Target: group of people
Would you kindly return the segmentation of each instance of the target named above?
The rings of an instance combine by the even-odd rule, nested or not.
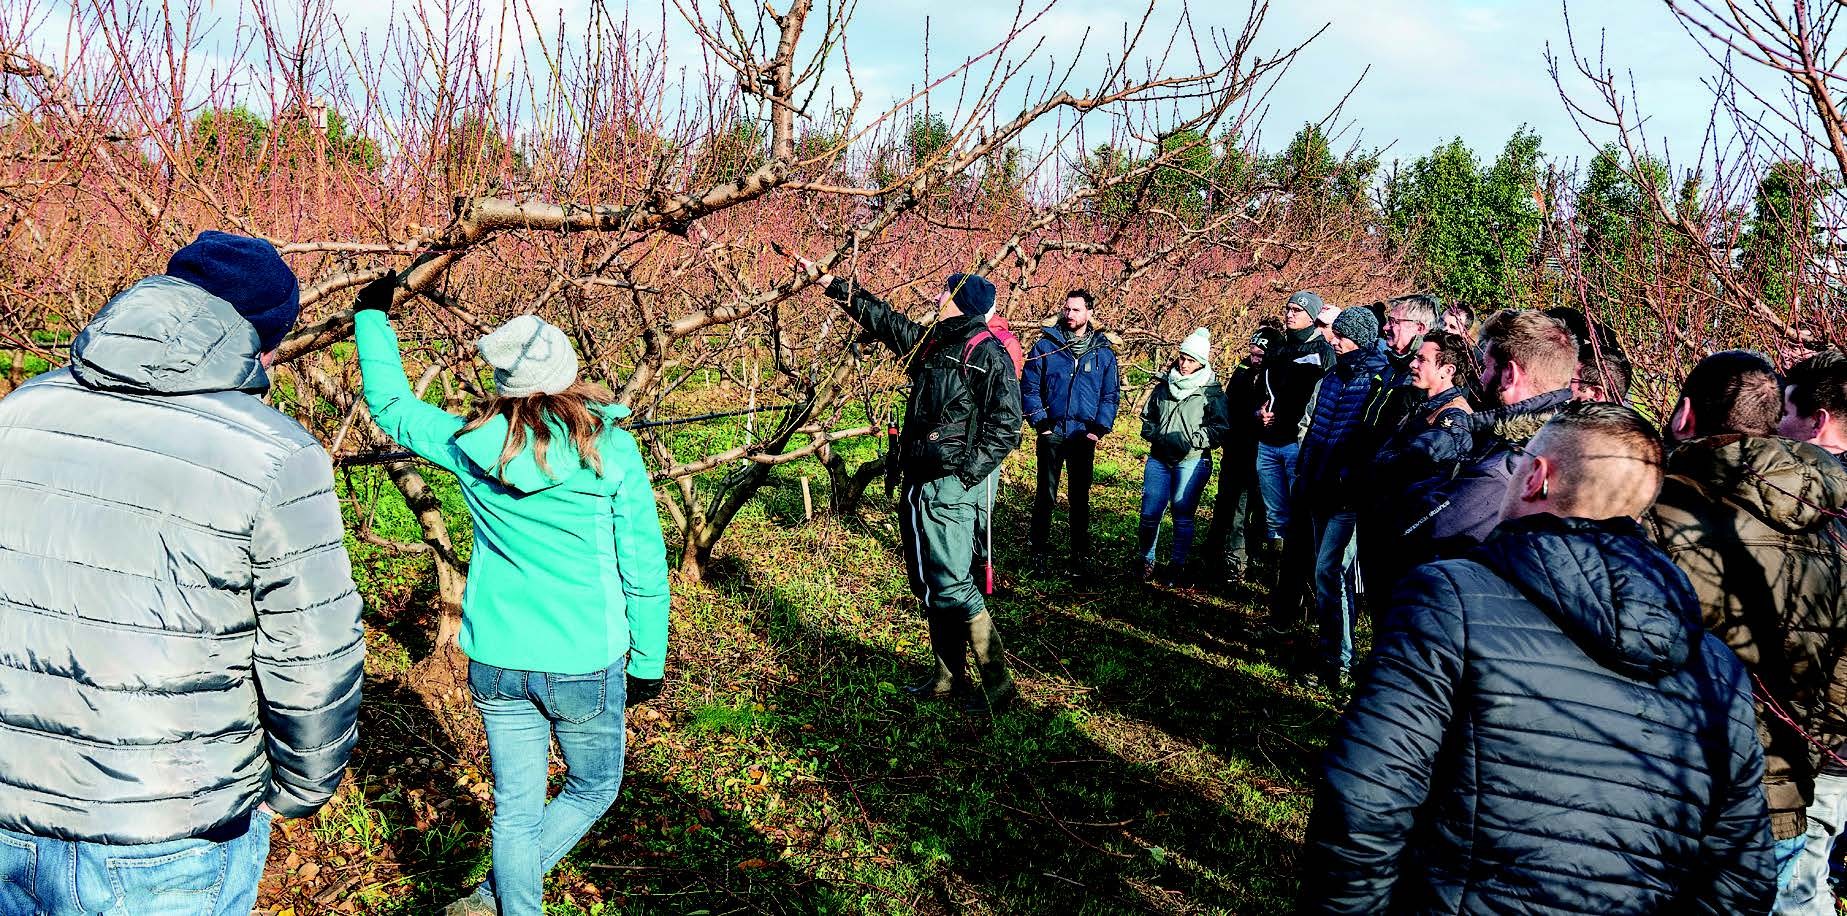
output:
[[[1678,912],[1818,914],[1836,911],[1829,869],[1847,805],[1847,476],[1841,409],[1847,409],[1847,356],[1816,352],[1783,369],[1745,349],[1714,353],[1695,364],[1660,430],[1626,403],[1630,365],[1615,338],[1574,310],[1504,310],[1487,318],[1473,347],[1453,331],[1432,329],[1433,308],[1417,297],[1386,302],[1386,343],[1362,357],[1368,323],[1346,308],[1330,324],[1338,354],[1304,432],[1301,479],[1353,485],[1309,507],[1322,669],[1341,679],[1353,657],[1351,611],[1370,611],[1374,642],[1323,762],[1300,900],[1303,912]],[[1367,387],[1331,412],[1357,417],[1348,425],[1323,421],[1329,393]]]
[[[1614,336],[1574,311],[1502,310],[1482,322],[1425,294],[1339,309],[1300,291],[1251,336],[1246,357],[1220,382],[1205,328],[1183,339],[1139,410],[1148,451],[1136,561],[1142,576],[1178,578],[1189,564],[1196,509],[1219,452],[1220,482],[1209,548],[1233,579],[1261,569],[1285,619],[1298,602],[1315,608],[1320,675],[1352,695],[1325,757],[1309,834],[1300,907],[1304,912],[1833,912],[1830,863],[1847,807],[1847,354],[1820,351],[1782,369],[1755,351],[1720,351],[1695,365],[1661,431],[1627,403],[1628,362]],[[263,403],[272,356],[299,317],[299,284],[268,241],[210,231],[106,305],[73,341],[69,365],[27,381],[0,408],[0,914],[249,913],[276,818],[312,815],[334,795],[355,745],[365,643],[329,456],[296,422]],[[624,707],[660,693],[668,635],[667,559],[649,475],[610,392],[581,380],[569,336],[533,315],[519,316],[476,342],[496,389],[463,418],[426,403],[407,380],[388,312],[407,294],[389,273],[360,292],[352,312],[364,403],[383,434],[457,478],[475,528],[460,644],[488,741],[495,801],[489,878],[447,908],[449,915],[542,913],[542,879],[611,805],[623,779]],[[1017,696],[977,572],[998,468],[1031,428],[1039,466],[1028,546],[1044,566],[1060,477],[1070,492],[1072,571],[1092,569],[1087,503],[1098,441],[1114,431],[1122,390],[1114,340],[1095,326],[1092,295],[1075,289],[1027,353],[997,316],[995,287],[981,275],[950,275],[926,324],[806,261],[801,266],[865,331],[903,356],[911,387],[894,456],[903,482],[898,508],[907,576],[927,618],[934,668],[910,693],[993,711]],[[547,801],[552,743],[568,767],[561,792]],[[1356,616],[1372,618],[1372,652],[1362,660],[1352,634]],[[1160,522],[1174,514],[1170,563],[1156,564]]]
[[[1300,291],[1252,335],[1247,356],[1219,383],[1205,329],[1191,333],[1155,380],[1139,414],[1148,449],[1136,559],[1144,575],[1179,576],[1189,560],[1195,510],[1218,450],[1221,478],[1210,543],[1233,578],[1261,565],[1281,618],[1300,601],[1315,611],[1317,674],[1351,696],[1322,765],[1298,905],[1303,912],[1833,913],[1831,862],[1847,807],[1847,354],[1816,352],[1781,370],[1755,351],[1720,351],[1695,365],[1661,430],[1628,403],[1631,364],[1615,336],[1574,309],[1506,309],[1484,319],[1423,294],[1341,309]],[[1049,521],[1061,471],[1070,490],[1072,572],[1093,569],[1087,502],[1097,441],[1112,432],[1122,393],[1113,342],[1095,327],[1092,297],[1075,290],[1017,368],[981,329],[994,313],[987,281],[957,274],[946,283],[934,325],[911,322],[851,283],[820,277],[868,331],[905,356],[915,389],[904,420],[905,540],[914,588],[930,617],[938,670],[918,692],[946,696],[963,689],[961,646],[993,641],[980,669],[989,700],[1013,690],[967,560],[971,531],[955,511],[1016,444],[1022,419],[1037,436],[1038,475],[1029,543],[1038,564],[1049,564]],[[1176,517],[1169,565],[1155,564],[1158,525],[1166,510]],[[1353,623],[1371,617],[1373,651],[1360,660]]]

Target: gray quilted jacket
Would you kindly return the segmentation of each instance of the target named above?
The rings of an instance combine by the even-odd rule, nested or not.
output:
[[[356,737],[364,644],[329,458],[300,425],[258,400],[268,378],[256,356],[258,334],[224,301],[182,280],[156,275],[115,297],[74,341],[71,366],[36,377],[0,401],[0,827],[41,836],[114,844],[158,843],[234,826],[262,801],[287,817],[309,815],[326,802],[340,781]]]

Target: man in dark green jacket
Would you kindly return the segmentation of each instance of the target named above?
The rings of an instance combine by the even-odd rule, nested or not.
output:
[[[864,329],[905,359],[911,389],[901,431],[899,453],[904,482],[899,515],[908,579],[928,618],[936,671],[908,691],[920,697],[964,696],[964,709],[978,711],[1003,708],[1015,696],[1001,641],[971,573],[980,486],[1019,443],[1022,418],[1019,382],[1005,348],[986,329],[985,318],[995,305],[995,287],[982,276],[955,274],[947,278],[934,324],[925,325],[904,316],[851,282],[824,275],[827,291]],[[972,644],[986,696],[969,689],[964,648]]]
[[[1676,444],[1667,459],[1667,475],[1659,500],[1647,519],[1654,539],[1688,576],[1698,597],[1706,628],[1734,650],[1754,678],[1760,736],[1766,751],[1765,793],[1777,849],[1780,892],[1795,873],[1805,845],[1805,809],[1813,800],[1813,786],[1822,750],[1838,747],[1847,734],[1847,593],[1840,587],[1847,574],[1846,530],[1839,519],[1847,507],[1847,476],[1836,459],[1818,447],[1776,437],[1784,399],[1774,367],[1762,354],[1735,349],[1707,356],[1690,372],[1666,431]]]

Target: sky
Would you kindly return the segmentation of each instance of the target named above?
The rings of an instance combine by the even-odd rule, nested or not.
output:
[[[1566,57],[1566,14],[1557,0],[1278,0],[1260,30],[1257,50],[1270,51],[1293,46],[1324,28],[1271,93],[1262,135],[1264,148],[1275,149],[1304,122],[1322,119],[1353,89],[1343,109],[1341,140],[1408,161],[1457,136],[1484,158],[1490,158],[1522,123],[1539,131],[1548,155],[1567,159],[1585,155],[1592,147],[1571,119],[1548,70],[1546,49]],[[1573,3],[1569,19],[1581,52],[1596,56],[1600,42],[1610,68],[1634,85],[1652,138],[1664,142],[1677,160],[1698,155],[1708,122],[1712,93],[1700,82],[1716,69],[1661,1],[1604,0]],[[919,49],[925,24],[930,23],[932,60],[944,62],[979,52],[1011,15],[1012,5],[975,0],[956,6],[922,0],[881,0],[861,5],[848,36],[855,61],[880,61],[874,82],[889,95],[922,79]],[[1092,51],[1118,45],[1123,22],[1139,18],[1147,4],[1133,0],[1063,0],[1041,30],[1049,37],[1045,52],[1066,60],[1086,25],[1092,29]],[[1184,13],[1199,27],[1237,30],[1247,11],[1230,2],[1188,4],[1159,0],[1156,18],[1170,25]],[[1609,130],[1590,124],[1595,139],[1608,140]]]
[[[1545,50],[1566,54],[1566,13],[1557,0],[1274,0],[1253,50],[1271,54],[1315,36],[1269,95],[1258,135],[1265,150],[1276,150],[1306,121],[1320,121],[1352,90],[1336,126],[1339,147],[1384,148],[1386,158],[1408,161],[1457,136],[1486,161],[1522,123],[1539,132],[1546,155],[1561,162],[1588,156],[1593,147],[1571,119],[1548,70]],[[1580,50],[1595,57],[1601,44],[1609,65],[1637,92],[1654,150],[1685,166],[1700,156],[1712,95],[1701,82],[1716,70],[1661,0],[1578,0],[1569,12]],[[859,0],[846,36],[856,85],[865,95],[861,121],[965,60],[987,51],[1006,34],[1019,6],[1006,0]],[[1092,86],[1121,46],[1125,29],[1142,20],[1148,0],[1060,0],[1043,13],[1047,0],[1023,0],[1032,24],[1008,52],[1013,58],[1037,41],[1036,85],[1042,86],[1047,63],[1076,64],[1073,89]],[[597,0],[478,0],[488,8],[506,8],[551,28],[584,23],[593,4],[629,17],[636,29],[666,35],[668,68],[696,87],[706,61],[679,8],[716,20],[718,4],[709,0]],[[1249,10],[1236,0],[1192,3],[1156,0],[1136,63],[1161,50],[1178,21],[1190,22],[1203,42],[1239,30]],[[379,30],[420,3],[426,11],[475,0],[335,0],[330,6],[349,35]],[[207,0],[207,15],[248,21],[248,0]],[[37,0],[33,7],[52,35],[68,0]],[[209,60],[232,30],[220,28],[193,53]],[[1085,146],[1108,139],[1109,125],[1086,122]],[[827,0],[818,0],[807,42],[817,42]],[[950,85],[933,96],[933,105],[954,108],[957,87]],[[836,64],[824,84],[844,96],[843,70]],[[1028,97],[1017,90],[1003,97],[1002,112],[1015,111]],[[1025,139],[1037,148],[1054,134],[1049,128]],[[1608,140],[1609,130],[1591,124],[1594,140]],[[1568,78],[1568,86],[1588,97],[1581,82]],[[1759,73],[1758,85],[1774,87],[1776,81]],[[1192,61],[1179,59],[1167,69],[1185,69]],[[490,10],[487,23],[505,20]]]

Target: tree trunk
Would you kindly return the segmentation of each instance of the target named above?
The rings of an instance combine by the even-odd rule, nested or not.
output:
[[[863,463],[856,469],[849,471],[844,458],[835,450],[823,463],[828,474],[829,488],[829,504],[826,512],[837,518],[848,518],[857,516],[863,504],[864,495],[869,486],[883,476],[889,459],[889,453]]]

